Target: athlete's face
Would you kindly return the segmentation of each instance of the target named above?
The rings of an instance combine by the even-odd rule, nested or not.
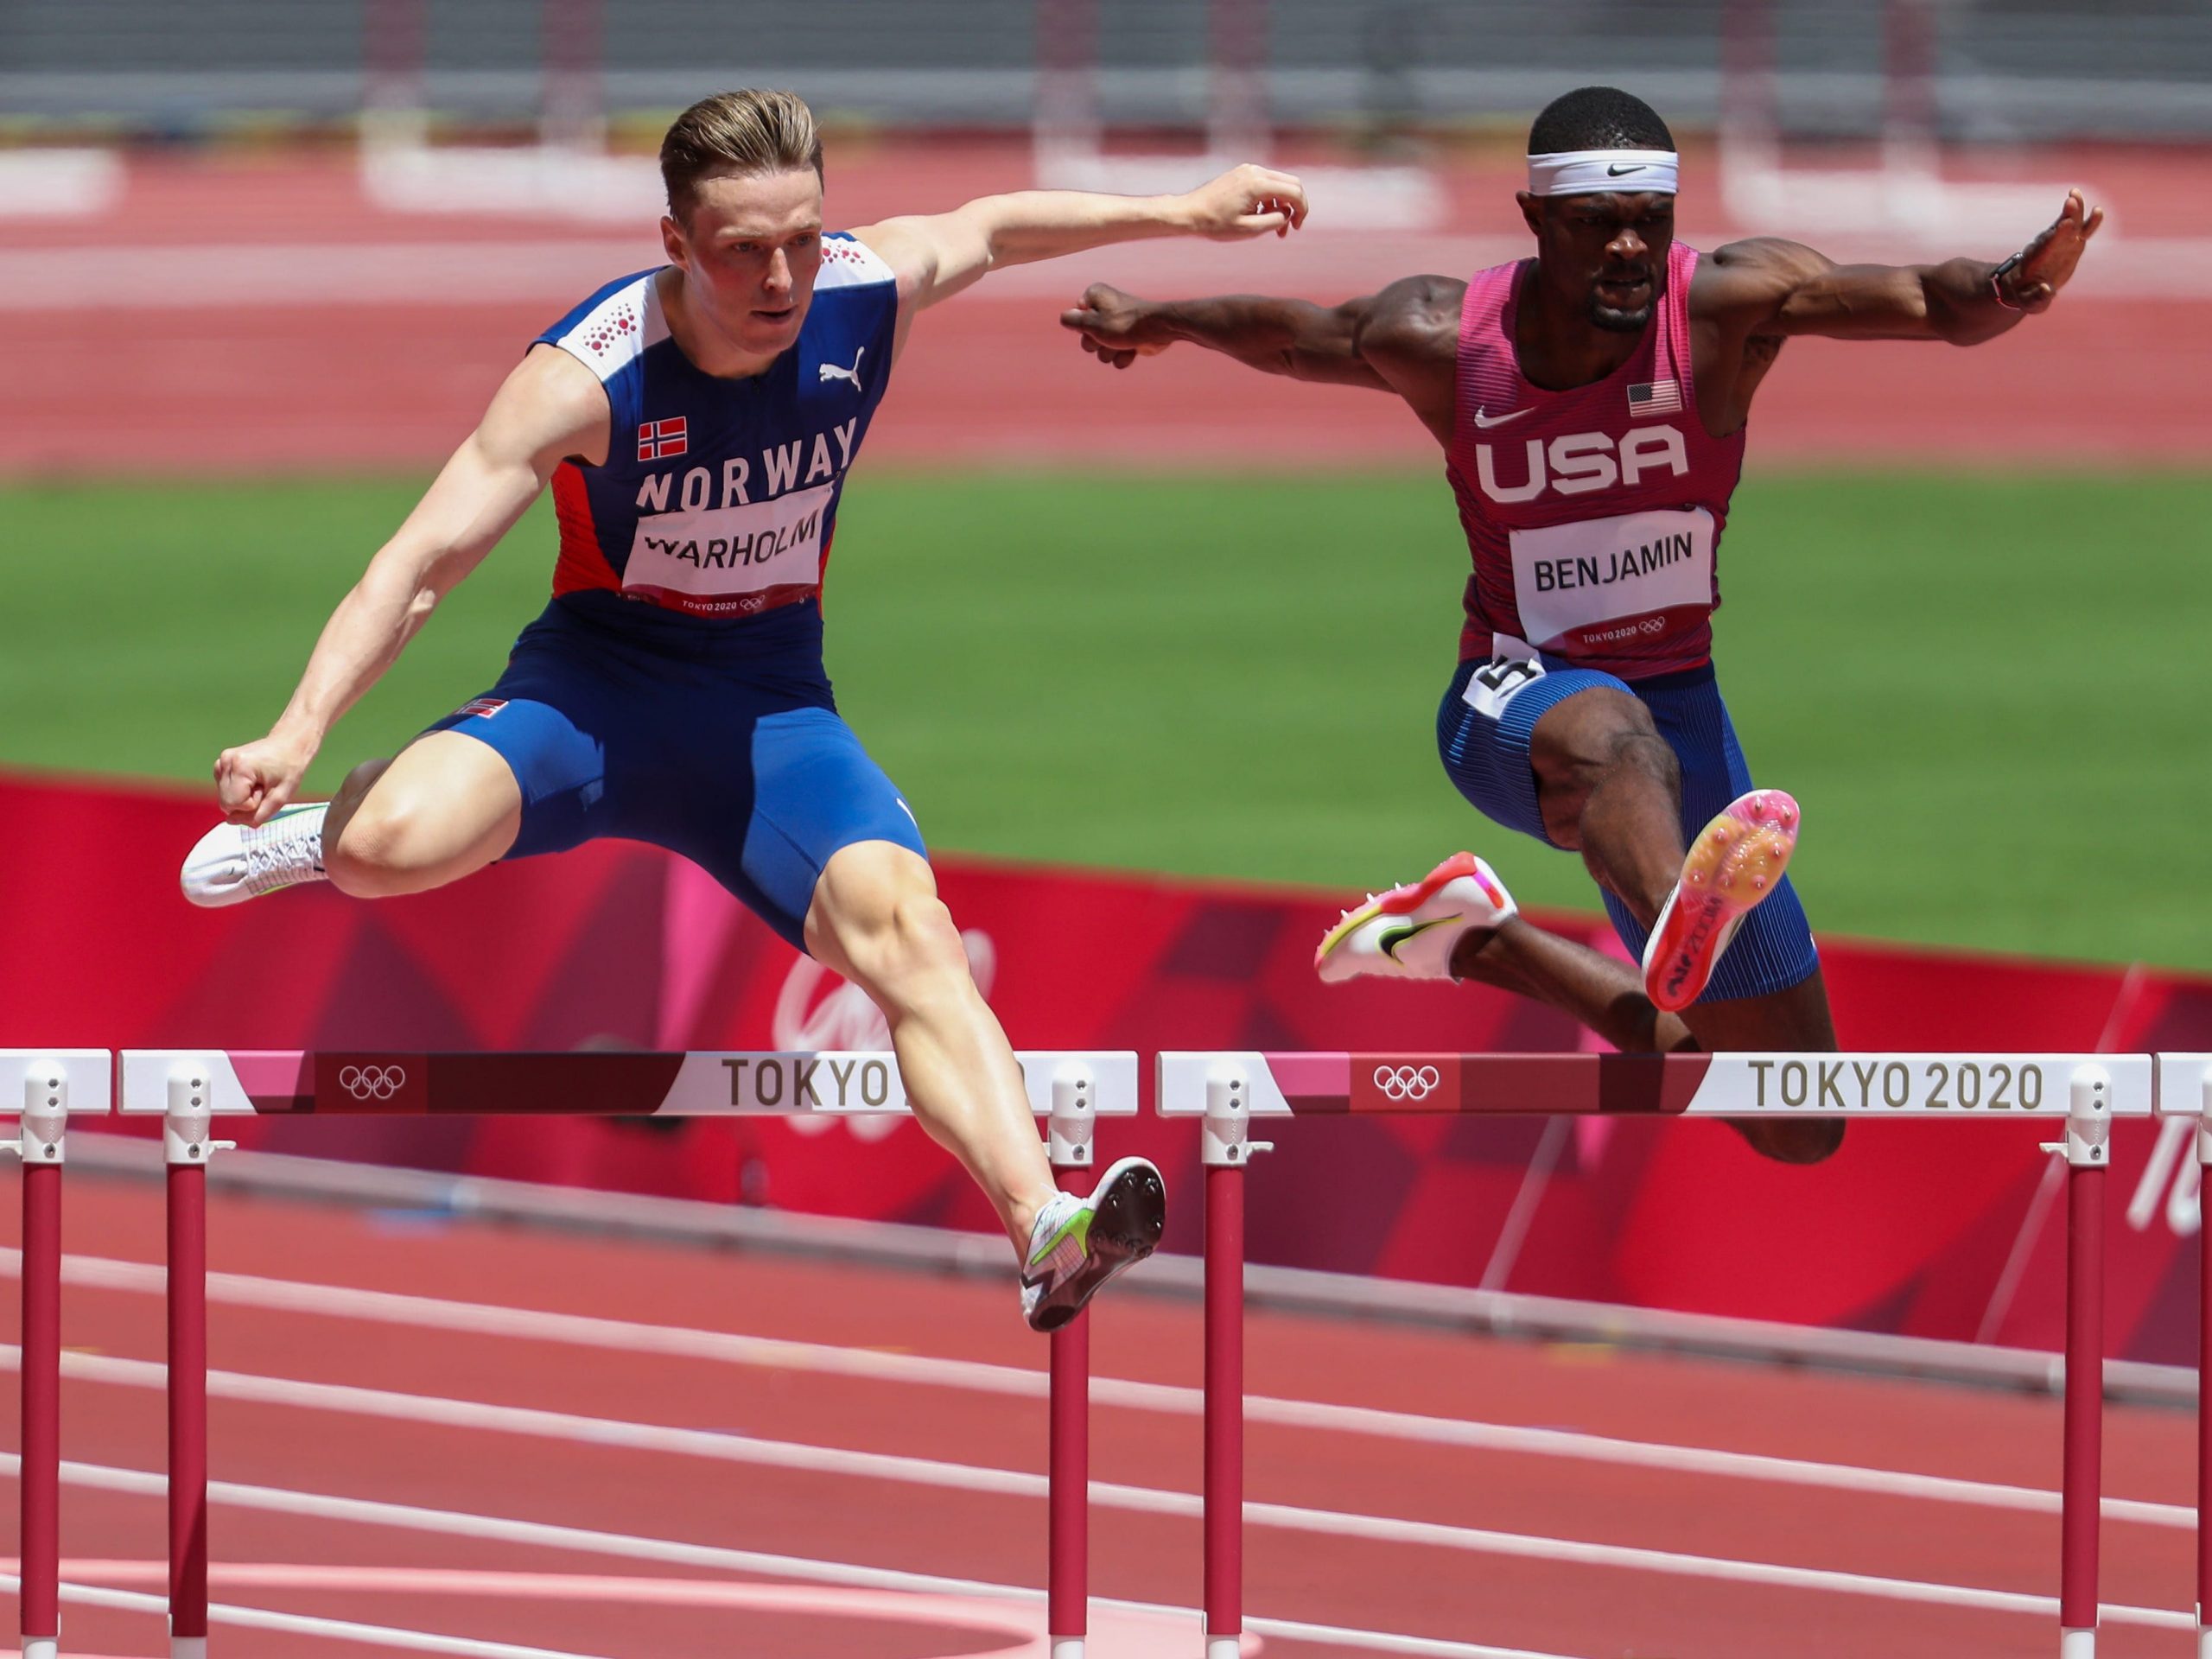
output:
[[[710,177],[700,182],[685,225],[665,216],[661,223],[667,257],[684,270],[687,300],[702,321],[745,354],[773,357],[794,344],[808,309],[822,259],[823,197],[820,180],[809,168],[764,175]]]
[[[1661,193],[1607,194],[1539,198],[1524,192],[1519,197],[1527,222],[1537,238],[1541,279],[1565,306],[1583,308],[1592,325],[1611,332],[1637,332],[1647,326],[1656,302],[1663,295],[1669,250],[1674,238],[1674,196]]]

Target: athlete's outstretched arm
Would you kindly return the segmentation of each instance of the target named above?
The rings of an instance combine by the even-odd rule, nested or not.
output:
[[[901,339],[912,314],[957,294],[998,267],[1045,260],[1128,240],[1191,234],[1217,240],[1242,240],[1272,233],[1282,237],[1305,222],[1307,207],[1303,186],[1291,175],[1247,163],[1179,196],[1132,197],[1077,191],[1028,191],[979,198],[944,214],[893,218],[855,231],[854,235],[889,264],[899,279]]]
[[[2025,316],[2047,310],[2068,280],[2104,217],[2072,191],[2056,219],[2011,260],[1995,264],[1965,258],[1913,266],[1840,265],[1801,245],[1774,238],[1757,238],[1723,246],[1699,267],[1690,294],[1693,318],[1768,336],[1809,335],[1847,339],[1936,340],[1959,345],[1976,345],[2008,331]]]
[[[231,822],[259,824],[290,800],[333,723],[387,670],[442,599],[469,574],[526,510],[562,460],[573,454],[596,460],[605,454],[610,420],[605,394],[593,372],[556,347],[531,350],[499,389],[476,429],[459,447],[421,500],[340,602],[324,627],[292,698],[267,737],[224,751],[213,768],[220,803]]]
[[[1104,284],[1092,284],[1078,306],[1062,314],[1062,325],[1080,335],[1084,349],[1119,370],[1180,341],[1213,350],[1256,369],[1302,380],[1363,386],[1398,393],[1447,444],[1452,422],[1458,328],[1466,284],[1454,278],[1427,276],[1400,279],[1378,293],[1329,307],[1294,299],[1245,296],[1149,302]]]

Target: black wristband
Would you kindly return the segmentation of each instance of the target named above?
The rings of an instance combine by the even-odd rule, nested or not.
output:
[[[2014,253],[1993,269],[1990,278],[1991,292],[1997,303],[2007,310],[2019,311],[2024,308],[2006,296],[2003,285],[2003,278],[2020,264],[2024,253],[2021,251]]]

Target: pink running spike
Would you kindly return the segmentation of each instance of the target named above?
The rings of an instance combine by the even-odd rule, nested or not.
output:
[[[1802,815],[1794,798],[1778,790],[1756,790],[1737,798],[1701,830],[1685,858],[1681,876],[1662,912],[1645,950],[1643,968],[1645,991],[1657,1008],[1672,1012],[1688,1007],[1703,991],[1744,915],[1777,889],[1795,849]]]

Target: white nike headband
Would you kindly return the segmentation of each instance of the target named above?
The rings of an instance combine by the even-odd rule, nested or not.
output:
[[[1680,161],[1676,152],[1649,149],[1591,149],[1529,156],[1529,193],[1541,197],[1619,192],[1675,194]]]

